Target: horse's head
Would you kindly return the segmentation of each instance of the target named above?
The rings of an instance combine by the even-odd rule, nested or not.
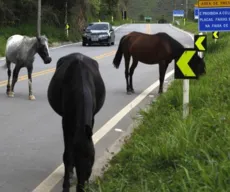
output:
[[[37,38],[37,51],[40,56],[43,60],[45,64],[49,64],[52,60],[52,59],[49,54],[48,39],[47,40],[46,36],[40,36],[38,37]]]
[[[206,73],[206,64],[204,60],[204,56],[202,55],[197,54],[196,60],[197,62],[199,75],[205,75]]]

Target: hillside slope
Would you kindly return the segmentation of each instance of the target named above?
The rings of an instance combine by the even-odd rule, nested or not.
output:
[[[151,16],[155,22],[161,15],[164,15],[167,20],[171,21],[172,19],[172,13],[173,9],[184,9],[185,11],[185,0],[174,0],[176,1],[170,0],[130,0],[129,3],[127,11],[128,13],[128,17],[129,17],[135,20],[140,20],[140,16],[142,15],[147,16]],[[190,14],[190,18],[192,16],[193,12],[193,7],[197,0],[189,0],[188,2],[188,6]]]

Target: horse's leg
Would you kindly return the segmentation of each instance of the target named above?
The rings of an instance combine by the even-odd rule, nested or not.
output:
[[[13,77],[11,86],[11,90],[9,92],[8,96],[10,97],[14,97],[14,88],[16,83],[18,79],[18,75],[21,68],[21,66],[16,64],[14,69],[13,72]]]
[[[85,176],[84,172],[83,167],[78,166],[76,169],[77,177],[78,182],[76,186],[76,192],[84,192],[85,182]]]
[[[130,79],[129,78],[130,81],[129,86],[130,84],[130,89],[132,93],[136,93],[135,92],[133,88],[133,84],[132,79],[134,72],[135,68],[137,67],[138,61],[138,60],[133,59],[133,61],[132,66],[131,66],[129,75]]]
[[[124,53],[125,63],[125,71],[126,85],[127,94],[131,94],[131,91],[129,83],[129,71],[130,57],[132,56],[128,55],[130,54]]]
[[[11,72],[11,62],[6,59],[7,72],[8,76],[7,88],[6,93],[9,97],[10,95],[9,96],[10,91],[10,86]]]
[[[27,68],[28,76],[28,80],[29,94],[29,100],[35,100],[36,99],[34,95],[33,96],[32,85],[32,76],[33,66],[31,65],[30,64]]]
[[[63,192],[69,192],[70,190],[70,176],[72,170],[73,172],[73,155],[72,150],[73,152],[72,144],[72,140],[71,136],[68,135],[65,130],[69,131],[67,126],[66,128],[64,124],[63,124],[64,142],[64,147],[65,147],[63,156],[64,168],[65,169],[64,174],[63,188]]]
[[[70,174],[71,170],[69,169],[73,168],[71,166],[71,158],[70,156],[71,154],[68,148],[68,146],[65,146],[65,150],[63,155],[64,169],[64,175],[63,188],[63,192],[69,192],[70,190]]]
[[[168,65],[169,63],[166,61],[161,61],[159,64],[159,76],[160,76],[159,78],[160,84],[158,93],[160,94],[163,93],[163,85],[165,77],[166,69],[167,71]]]
[[[95,151],[94,144],[92,138],[86,142],[89,142],[86,144],[85,153],[88,155],[84,156],[80,156],[85,154],[79,154],[75,160],[76,162],[76,169],[78,181],[76,188],[76,191],[79,192],[84,192],[85,182],[89,183],[89,179],[91,175],[92,171],[93,163],[94,165],[95,155]]]

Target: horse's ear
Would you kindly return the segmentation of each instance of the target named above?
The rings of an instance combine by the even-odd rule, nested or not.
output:
[[[40,42],[40,40],[41,40],[39,36],[36,36],[37,41]]]

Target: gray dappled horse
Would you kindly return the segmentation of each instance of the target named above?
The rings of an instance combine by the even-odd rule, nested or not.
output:
[[[6,60],[6,64],[3,67],[8,69],[8,77],[7,90],[6,92],[9,97],[14,97],[14,86],[18,79],[18,75],[21,68],[26,67],[27,69],[28,74],[29,94],[29,99],[31,100],[35,100],[35,96],[33,95],[32,88],[32,79],[33,63],[35,58],[35,54],[38,53],[43,60],[45,64],[49,64],[52,60],[49,54],[48,39],[45,37],[47,36],[31,37],[19,35],[14,35],[10,37],[9,37],[7,41],[5,53]],[[13,72],[12,84],[10,86],[11,70],[11,63],[14,63],[15,65]]]

